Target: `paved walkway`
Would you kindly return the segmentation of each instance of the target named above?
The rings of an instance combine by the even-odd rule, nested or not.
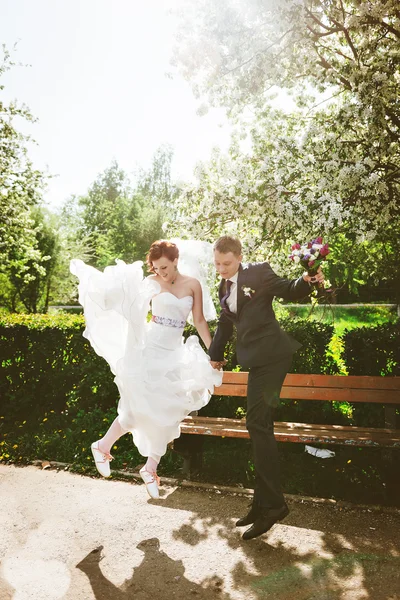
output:
[[[357,508],[349,510],[322,504],[290,502],[290,516],[263,537],[251,542],[243,542],[233,520],[247,511],[248,498],[226,494],[174,487],[165,488],[163,498],[158,501],[149,500],[143,487],[134,483],[93,479],[60,471],[0,465],[0,600],[186,600],[190,599],[255,600],[400,600],[400,514],[389,514]]]

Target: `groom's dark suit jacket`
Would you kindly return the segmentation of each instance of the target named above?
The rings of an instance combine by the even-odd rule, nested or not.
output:
[[[211,360],[218,361],[223,360],[225,346],[233,334],[233,326],[237,328],[236,352],[238,363],[245,368],[261,366],[289,355],[302,346],[282,330],[277,321],[272,306],[274,296],[280,297],[288,301],[298,300],[308,295],[311,291],[309,284],[301,277],[294,280],[287,280],[276,275],[267,262],[251,264],[240,265],[237,282],[237,314],[222,311],[219,320],[218,326],[209,350]],[[219,290],[220,299],[225,295],[226,281],[222,279]],[[248,288],[249,297],[243,288]]]

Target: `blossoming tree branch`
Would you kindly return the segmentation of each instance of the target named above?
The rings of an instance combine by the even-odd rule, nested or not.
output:
[[[306,239],[318,233],[332,235],[342,232],[359,242],[375,239],[384,242],[399,226],[400,147],[400,106],[398,100],[400,73],[398,50],[400,39],[400,12],[396,0],[365,2],[341,0],[334,2],[288,0],[284,2],[234,2],[230,0],[198,0],[187,2],[188,8],[181,16],[181,27],[172,62],[188,80],[202,103],[200,110],[204,112],[208,106],[223,106],[234,124],[236,133],[226,156],[216,150],[209,161],[197,167],[197,182],[185,186],[180,198],[180,218],[174,229],[206,239],[227,230],[240,234],[253,258],[287,247],[287,240]],[[291,97],[292,107],[289,111],[279,108],[279,95],[274,99],[272,93],[283,91]]]

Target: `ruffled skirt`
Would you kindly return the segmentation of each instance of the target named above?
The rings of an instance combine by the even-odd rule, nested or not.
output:
[[[144,348],[138,351],[133,350],[117,364],[117,371],[115,379],[120,395],[118,407],[119,422],[124,429],[132,433],[134,442],[142,456],[150,456],[158,460],[165,452],[168,443],[180,436],[180,423],[189,413],[200,409],[208,403],[214,387],[221,384],[222,374],[211,367],[207,356],[201,347],[197,336],[190,336],[185,342],[180,332],[151,322]],[[171,332],[180,334],[175,344],[165,344],[165,339]],[[157,329],[165,329],[159,337]]]

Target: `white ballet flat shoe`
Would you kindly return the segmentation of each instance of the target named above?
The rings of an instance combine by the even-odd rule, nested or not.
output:
[[[99,440],[91,444],[91,449],[95,464],[98,471],[103,477],[109,477],[111,473],[110,472],[110,462],[113,458],[111,454],[104,453],[98,448]]]
[[[139,472],[141,477],[144,482],[146,486],[147,491],[150,497],[154,499],[159,499],[159,490],[160,480],[156,472],[151,473],[144,468],[146,467],[142,467]]]

